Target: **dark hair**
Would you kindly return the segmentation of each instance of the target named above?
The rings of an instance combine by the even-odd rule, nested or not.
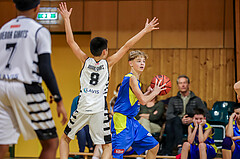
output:
[[[194,115],[203,115],[205,118],[205,113],[203,109],[199,108],[195,108],[194,111]]]
[[[184,75],[180,75],[179,77],[178,75],[177,81],[177,85],[178,83],[180,78],[186,78],[188,82],[189,85],[190,81],[191,80],[187,77],[189,76]]]
[[[235,103],[232,108],[234,112],[234,110],[240,108],[240,103]]]
[[[93,56],[101,56],[103,50],[106,49],[107,49],[107,45],[108,41],[104,38],[100,37],[96,37],[92,39],[90,43],[90,50]]]
[[[12,1],[16,4],[16,8],[20,11],[25,11],[35,8],[40,4],[40,0],[14,0]]]

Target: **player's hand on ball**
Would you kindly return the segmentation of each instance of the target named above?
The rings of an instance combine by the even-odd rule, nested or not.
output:
[[[157,80],[158,82],[157,78],[155,82],[155,86],[153,90],[154,91],[158,93],[156,94],[160,94],[161,91],[166,90],[166,88],[164,88],[166,84],[165,82],[163,85],[160,85],[162,80],[160,78],[160,80],[158,83]]]

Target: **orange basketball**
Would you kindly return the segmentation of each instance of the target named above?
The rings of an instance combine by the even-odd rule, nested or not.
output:
[[[150,84],[151,88],[154,88],[155,86],[156,78],[157,80],[157,85],[160,80],[161,80],[160,86],[166,83],[166,85],[162,88],[166,88],[165,90],[161,91],[159,95],[164,95],[168,93],[171,89],[171,85],[172,87],[171,82],[171,81],[167,76],[163,75],[156,75],[151,81],[151,86]]]

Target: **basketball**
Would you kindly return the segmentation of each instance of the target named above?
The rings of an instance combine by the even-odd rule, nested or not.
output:
[[[161,91],[159,95],[164,95],[168,93],[169,91],[170,93],[171,88],[172,84],[171,86],[171,81],[167,76],[163,75],[156,75],[151,81],[151,86],[150,84],[151,88],[154,88],[155,86],[156,78],[157,80],[157,85],[159,81],[161,81],[160,86],[166,83],[166,85],[162,88],[166,88],[165,90]]]

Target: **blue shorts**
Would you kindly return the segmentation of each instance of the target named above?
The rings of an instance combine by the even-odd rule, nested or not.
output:
[[[153,148],[157,145],[158,145],[158,141],[136,120],[133,118],[127,118],[126,116],[119,113],[115,113],[111,123],[112,141],[112,152],[113,158],[115,158],[122,159],[123,157],[124,152],[131,146],[137,154],[141,154],[147,150],[149,150]]]
[[[200,159],[199,149],[198,145],[191,145],[188,159]],[[207,150],[207,159],[211,159],[215,157],[217,153],[213,146],[212,146],[208,144],[206,144]]]
[[[239,143],[235,142],[235,149],[232,154],[232,159],[239,159],[240,153],[240,147]]]

